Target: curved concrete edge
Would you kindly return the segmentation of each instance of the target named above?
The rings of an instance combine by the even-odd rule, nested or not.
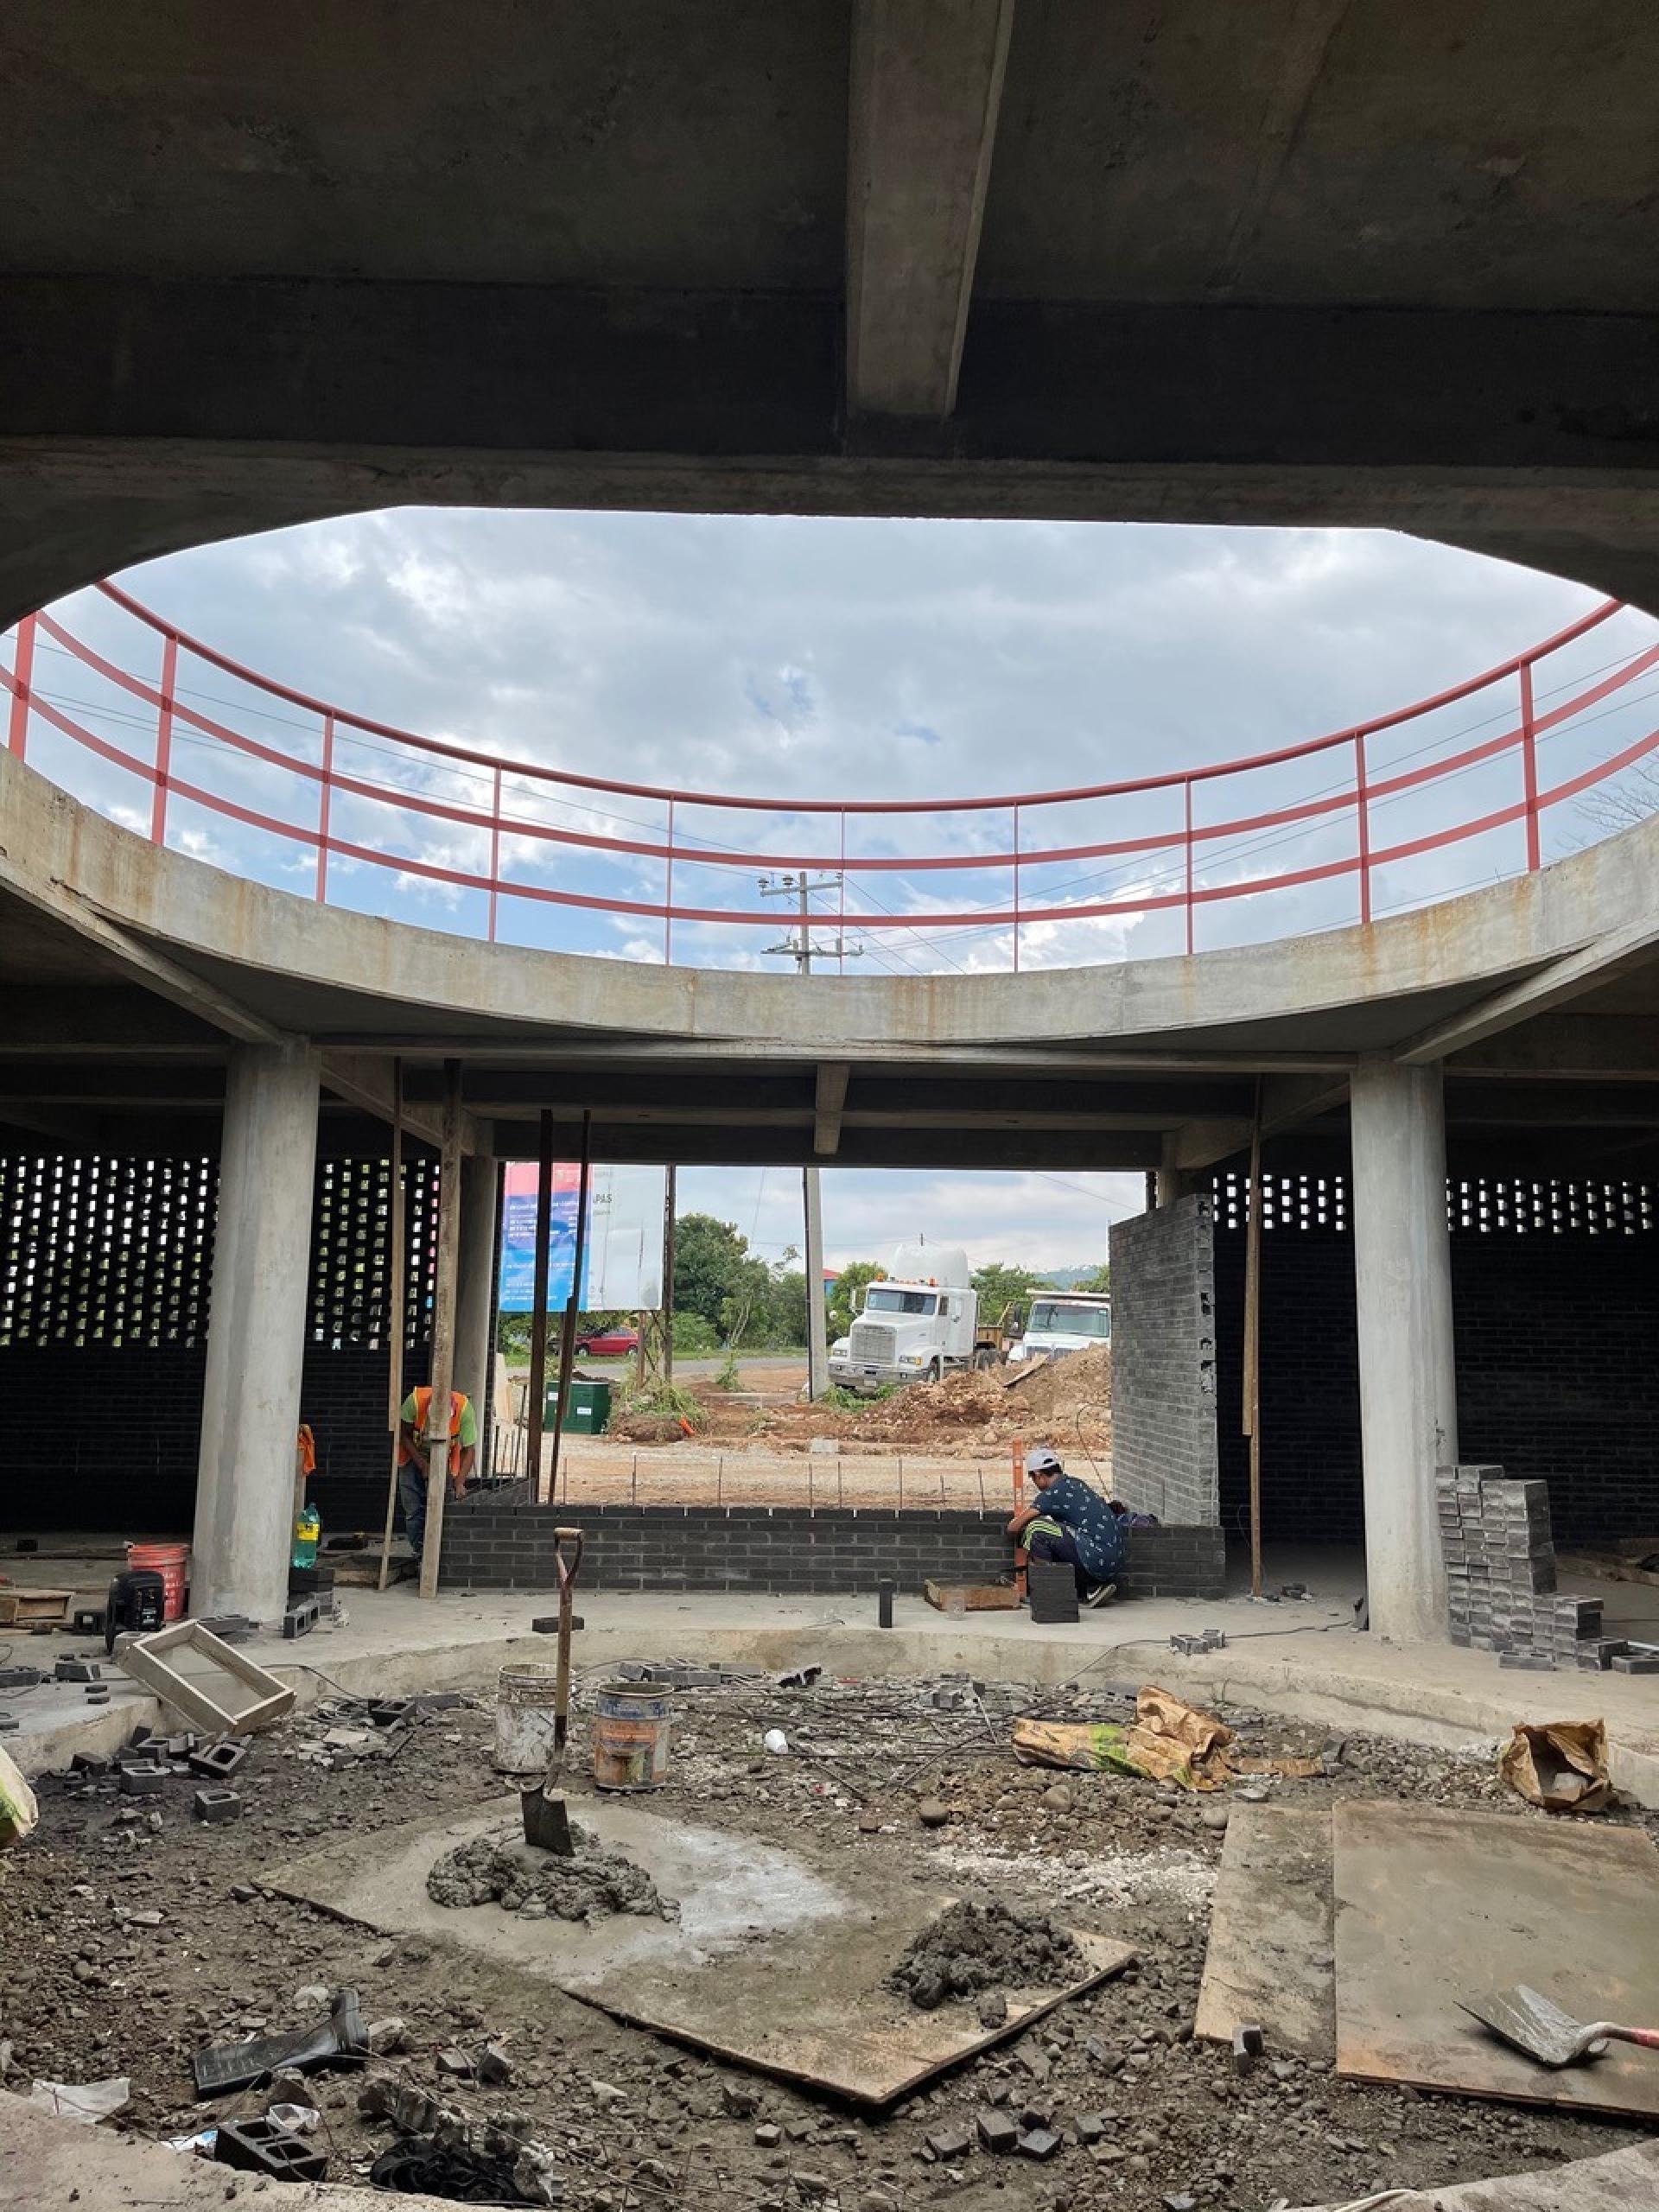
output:
[[[65,2120],[36,2109],[22,2096],[0,2090],[0,2177],[3,2177],[5,2202],[40,2212],[137,2212],[142,2208],[162,2208],[167,2212],[225,2212],[226,2206],[281,2206],[281,2212],[387,2212],[388,2192],[365,2184],[283,2181],[273,2189],[267,2178],[169,2149],[162,2142]],[[397,2206],[411,2212],[454,2212],[454,2201],[423,2194],[399,2195]],[[202,2125],[212,2125],[212,2113],[204,2107]]]
[[[1261,1651],[1242,1633],[1224,1650],[1189,1658],[1171,1651],[1165,1626],[1114,1643],[1096,1635],[982,1614],[966,1628],[931,1611],[919,1599],[902,1600],[892,1631],[836,1618],[837,1604],[872,1610],[869,1601],[823,1599],[814,1618],[792,1601],[740,1600],[730,1605],[585,1595],[575,1657],[581,1674],[603,1672],[629,1660],[677,1659],[779,1672],[816,1662],[847,1676],[932,1675],[957,1669],[1049,1689],[1077,1679],[1116,1683],[1156,1681],[1198,1702],[1273,1712],[1337,1732],[1361,1732],[1456,1751],[1506,1742],[1517,1721],[1607,1716],[1611,1777],[1619,1792],[1643,1807],[1659,1809],[1659,1706],[1640,1677],[1506,1675],[1484,1656],[1446,1646],[1402,1646],[1343,1630],[1300,1631],[1295,1651]],[[465,1688],[487,1696],[501,1666],[550,1658],[550,1640],[517,1627],[539,1604],[531,1592],[482,1603],[473,1616],[446,1605],[435,1617],[411,1598],[407,1622],[378,1624],[369,1649],[321,1637],[298,1658],[292,1644],[253,1643],[250,1655],[295,1681],[301,1711],[341,1690],[383,1696]],[[66,1767],[74,1751],[113,1751],[140,1724],[159,1727],[162,1708],[153,1697],[118,1688],[110,1707],[7,1738],[8,1749],[29,1777]],[[1203,1606],[1182,1613],[1181,1626],[1203,1626]]]
[[[447,1009],[469,1031],[482,1024],[561,1026],[672,1039],[734,1039],[831,1056],[841,1047],[1125,1039],[1177,1032],[1198,1046],[1205,1032],[1498,982],[1650,925],[1659,931],[1659,817],[1541,870],[1384,921],[1189,956],[1008,974],[796,979],[737,971],[675,968],[494,944],[315,904],[159,848],[110,822],[10,755],[0,753],[0,885],[73,929],[101,918],[154,942],[245,969],[252,993],[264,973],[381,1001],[390,1028],[420,1027]]]

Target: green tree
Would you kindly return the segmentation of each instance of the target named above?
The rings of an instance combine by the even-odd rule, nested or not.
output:
[[[1033,1290],[1047,1287],[1042,1277],[1024,1268],[1003,1263],[988,1263],[973,1271],[970,1281],[978,1295],[980,1320],[993,1326],[1000,1322],[1007,1306],[1027,1302]]]
[[[828,1310],[828,1327],[831,1341],[849,1334],[854,1317],[857,1293],[864,1288],[883,1271],[878,1262],[860,1260],[848,1262],[831,1287]]]
[[[770,1271],[734,1225],[700,1212],[680,1217],[676,1224],[674,1305],[677,1313],[697,1313],[725,1340],[747,1327],[749,1316],[764,1300],[770,1286]]]

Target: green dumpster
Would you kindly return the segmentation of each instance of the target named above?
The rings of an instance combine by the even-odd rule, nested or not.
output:
[[[556,1422],[568,1433],[600,1434],[608,1427],[613,1385],[608,1381],[572,1380],[569,1388],[569,1404],[563,1422],[558,1421],[559,1391],[556,1383],[547,1388],[544,1403],[544,1425],[550,1429]]]

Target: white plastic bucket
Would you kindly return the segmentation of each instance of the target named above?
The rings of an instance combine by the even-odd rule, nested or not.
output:
[[[493,1764],[498,1770],[518,1776],[543,1775],[553,1748],[556,1669],[553,1665],[522,1664],[502,1667],[499,1673]]]

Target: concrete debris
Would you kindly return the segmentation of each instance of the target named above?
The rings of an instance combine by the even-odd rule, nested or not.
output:
[[[906,1997],[918,2010],[931,2011],[948,2000],[959,2001],[1001,1986],[1049,1986],[1077,1980],[1088,1973],[1087,1959],[1069,1931],[1041,1914],[1020,1912],[995,1900],[982,1904],[964,1901],[950,1907],[912,1942],[889,1974],[886,1986]]]
[[[918,1803],[916,1814],[923,1827],[936,1829],[946,1826],[950,1818],[949,1809],[939,1799],[926,1796]]]
[[[662,1897],[650,1877],[620,1853],[601,1852],[590,1831],[571,1822],[575,1854],[568,1857],[543,1853],[517,1840],[486,1835],[442,1854],[429,1873],[425,1888],[435,1904],[461,1909],[496,1902],[503,1910],[518,1913],[538,1903],[542,1912],[526,1912],[526,1917],[551,1916],[573,1923],[619,1913],[675,1920],[678,1906]]]

